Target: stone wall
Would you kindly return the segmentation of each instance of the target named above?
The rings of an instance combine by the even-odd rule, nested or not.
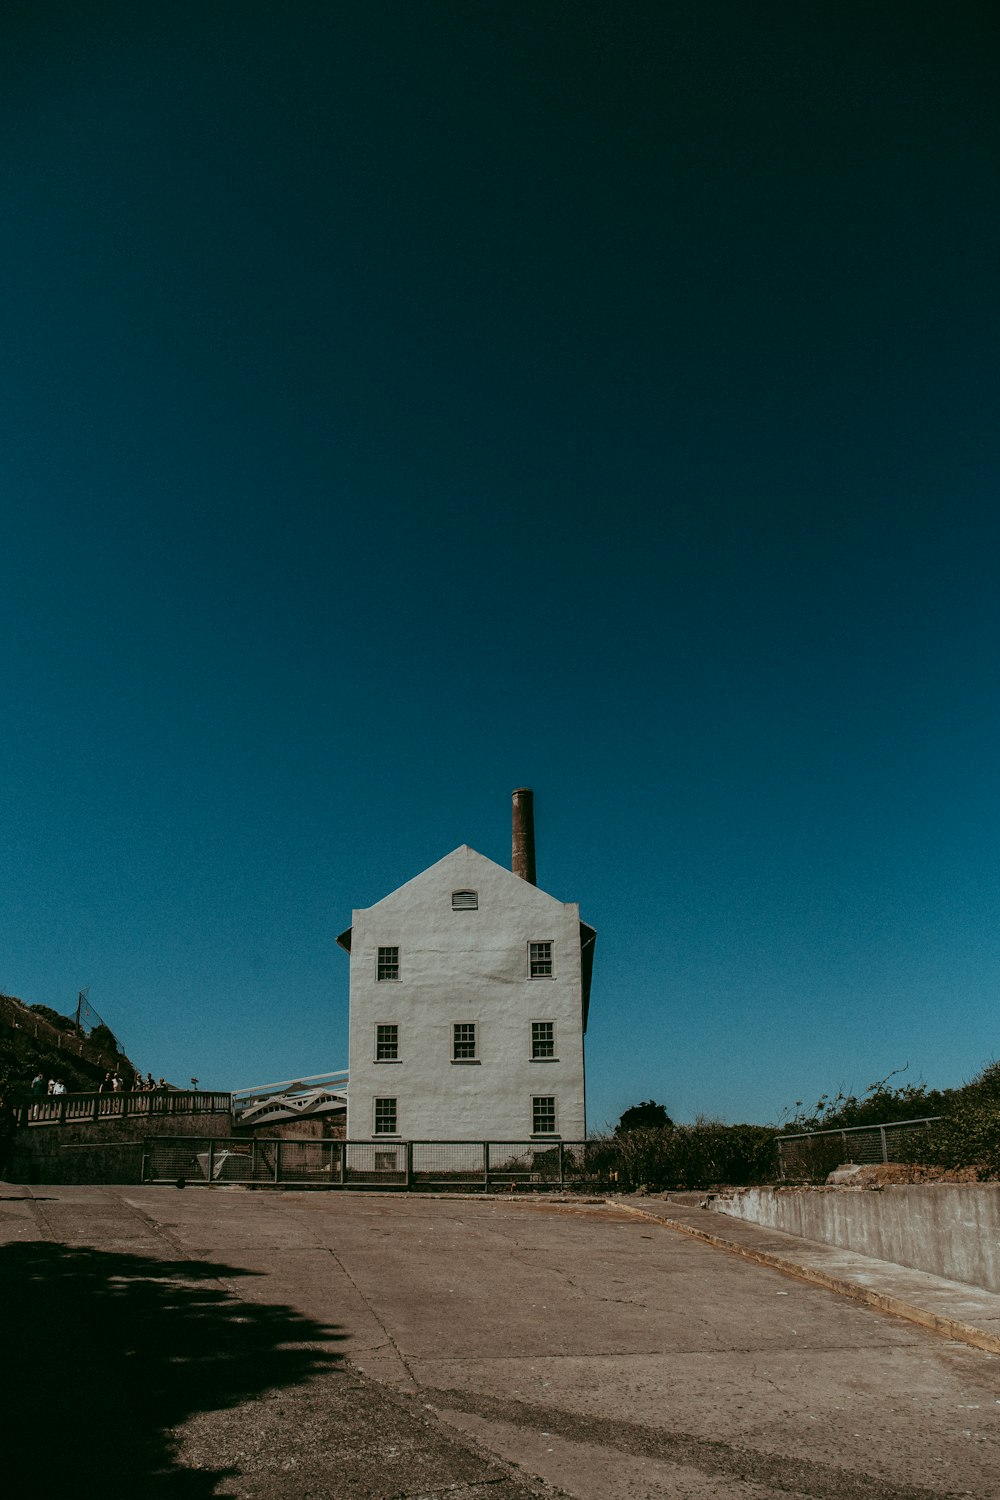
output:
[[[265,1121],[257,1125],[237,1125],[232,1133],[237,1137],[255,1137],[263,1139],[338,1140],[345,1138],[346,1111],[274,1121]]]
[[[233,1132],[230,1114],[199,1114],[156,1117],[153,1121],[140,1117],[64,1125],[41,1125],[21,1129],[14,1138],[13,1149],[2,1176],[8,1181],[34,1184],[137,1183],[141,1180],[143,1141],[150,1136],[195,1136],[212,1139],[229,1138]]]

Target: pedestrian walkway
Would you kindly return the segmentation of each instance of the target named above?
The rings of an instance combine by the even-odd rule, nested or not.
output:
[[[658,1200],[631,1200],[648,1208],[530,1195],[499,1198],[308,1191],[184,1190],[162,1186],[7,1187],[0,1197],[0,1303],[19,1364],[4,1436],[4,1473],[33,1474],[44,1450],[46,1490],[80,1492],[81,1476],[104,1476],[108,1451],[135,1490],[208,1499],[222,1489],[245,1500],[300,1500],[307,1494],[353,1500],[530,1500],[555,1493],[590,1500],[1000,1500],[1000,1409],[995,1356],[703,1242],[677,1228],[683,1210]],[[99,1350],[100,1379],[88,1383],[86,1401],[62,1403],[59,1444],[50,1443],[52,1349]],[[750,1227],[691,1207],[684,1217],[749,1244]]]
[[[800,1237],[706,1209],[686,1195],[682,1198],[629,1197],[612,1200],[643,1216],[716,1247],[900,1317],[952,1339],[1000,1355],[1000,1295],[982,1289]]]

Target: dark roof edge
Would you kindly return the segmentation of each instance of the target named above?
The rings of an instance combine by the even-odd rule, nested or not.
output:
[[[594,928],[581,921],[580,926],[582,1002],[583,1029],[586,1033],[588,1019],[594,955],[597,934]]]

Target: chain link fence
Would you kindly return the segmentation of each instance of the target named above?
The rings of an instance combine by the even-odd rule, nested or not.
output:
[[[212,1139],[195,1136],[150,1138],[144,1144],[142,1180],[149,1183],[183,1181],[192,1185],[228,1184],[421,1189],[460,1189],[470,1191],[593,1189],[606,1186],[599,1176],[596,1149],[586,1142],[351,1142],[328,1140],[237,1138]]]
[[[905,1143],[913,1138],[914,1132],[922,1132],[937,1122],[940,1116],[875,1125],[777,1136],[777,1145],[781,1179],[823,1177],[840,1165],[847,1164],[870,1165],[905,1160]]]

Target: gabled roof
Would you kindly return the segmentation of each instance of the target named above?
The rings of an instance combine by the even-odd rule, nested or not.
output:
[[[469,867],[478,864],[488,868],[492,876],[500,875],[504,879],[513,883],[512,887],[522,895],[527,891],[535,892],[540,903],[552,903],[558,906],[565,905],[539,887],[526,882],[506,867],[484,856],[469,846],[463,844],[367,908],[362,909],[371,911],[394,902],[396,898],[438,872],[449,863],[462,863],[464,875],[470,874]],[[337,937],[338,944],[349,952],[351,928]]]

